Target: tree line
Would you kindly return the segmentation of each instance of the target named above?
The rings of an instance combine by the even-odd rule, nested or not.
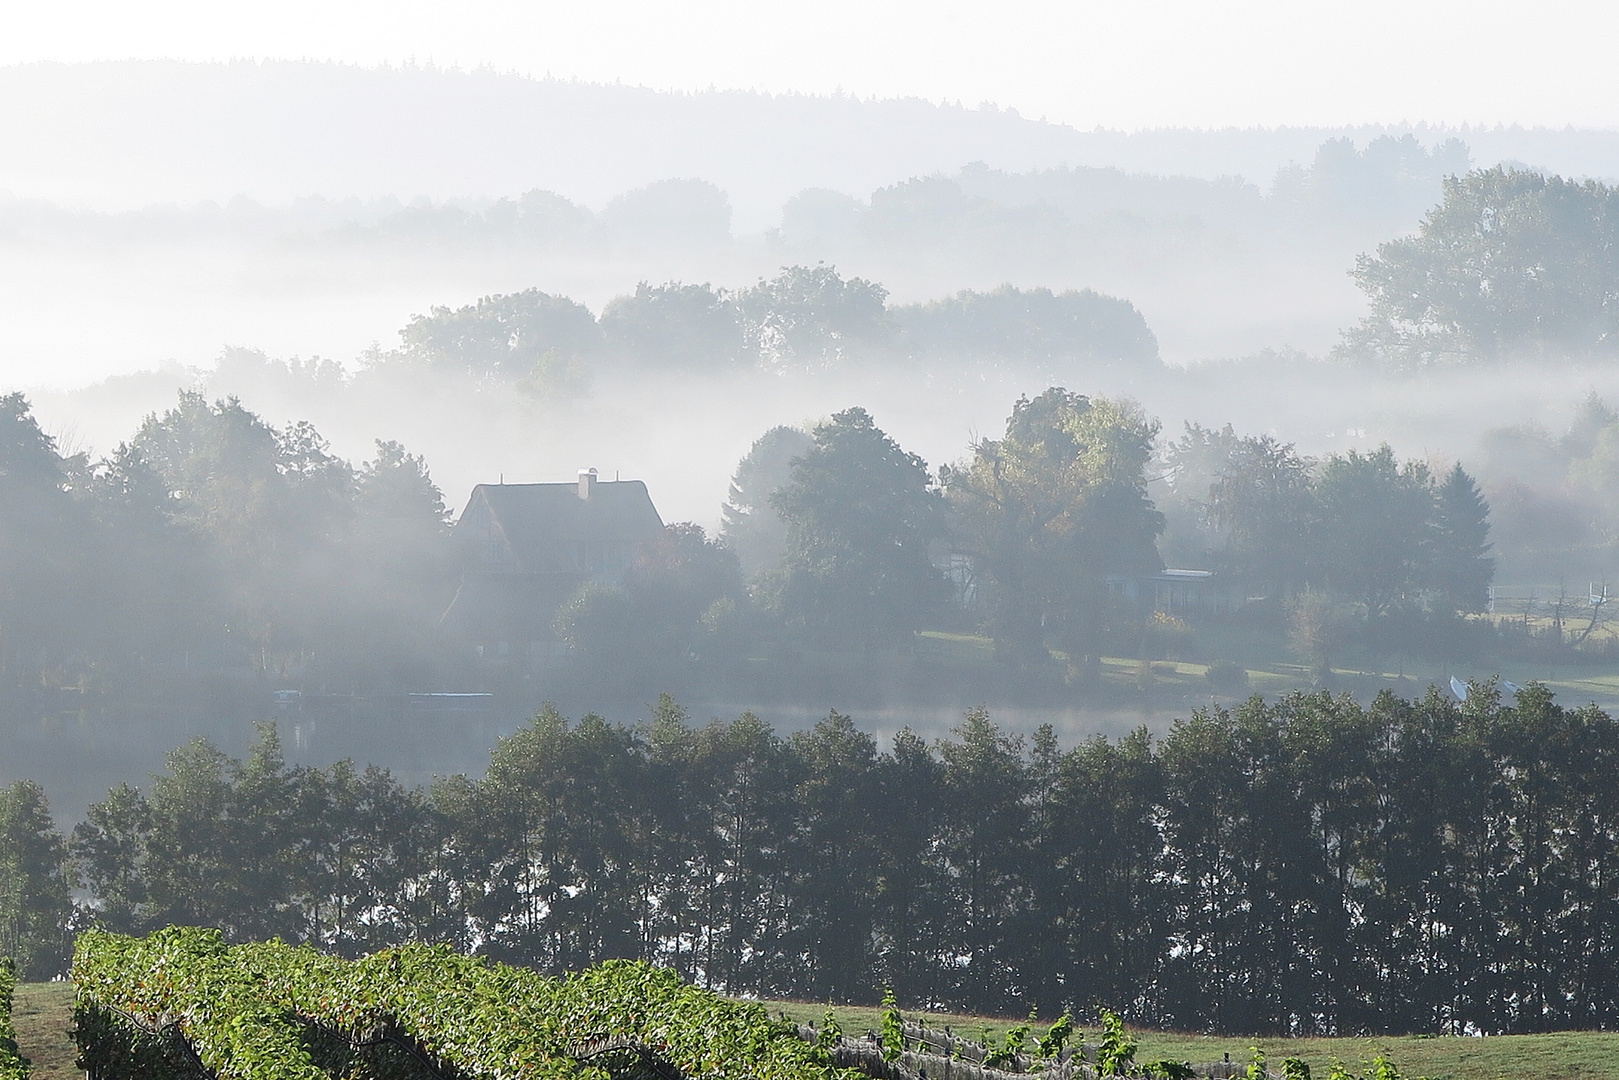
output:
[[[1247,183],[1128,175],[1113,169],[1061,168],[1016,175],[971,164],[954,176],[917,177],[873,192],[869,203],[819,188],[804,191],[785,204],[779,238],[787,252],[850,252],[872,247],[927,258],[973,253],[998,266],[1063,261],[1063,253],[1096,242],[1092,231],[1100,220],[1129,218],[1137,228],[1177,229],[1189,220],[1252,235],[1316,228],[1404,228],[1420,215],[1416,233],[1390,239],[1358,258],[1352,275],[1369,302],[1370,312],[1341,336],[1334,358],[1411,369],[1482,362],[1608,359],[1618,347],[1619,271],[1614,185],[1510,165],[1470,170],[1468,147],[1453,139],[1429,149],[1410,136],[1375,138],[1359,150],[1346,138],[1324,142],[1309,165],[1280,169],[1268,197]],[[838,277],[830,267],[793,265],[774,278],[736,292],[671,282],[613,300],[602,313],[601,330],[609,351],[650,360],[714,363],[813,364],[878,347],[929,359],[1108,360],[1155,364],[1157,343],[1132,304],[1090,292],[1002,289],[889,309],[888,318],[871,322],[885,295],[880,285]],[[722,191],[705,182],[670,180],[626,195],[605,212],[599,230],[691,246],[728,242],[729,206]],[[458,209],[408,210],[377,228],[403,237],[428,220],[443,228],[580,239],[593,227],[588,213],[549,193],[536,192],[474,214]],[[535,302],[532,293],[486,300],[516,308]]]
[[[1440,478],[1385,449],[1310,460],[1275,440],[1193,428],[1177,443],[1162,444],[1156,423],[1133,404],[1054,388],[1015,403],[1003,435],[974,442],[961,460],[935,468],[901,446],[862,408],[843,410],[807,432],[782,427],[766,433],[738,466],[719,535],[679,522],[639,551],[621,582],[588,582],[554,614],[555,632],[581,662],[635,654],[652,689],[682,684],[676,677],[784,649],[901,651],[917,629],[954,629],[988,635],[1012,668],[1051,670],[1084,684],[1105,655],[1137,655],[1149,611],[1119,591],[1121,580],[1158,572],[1165,553],[1224,573],[1248,594],[1295,605],[1316,596],[1332,616],[1305,635],[1322,663],[1346,625],[1385,626],[1391,618],[1442,619],[1480,608],[1491,574],[1488,507],[1459,465]],[[18,394],[0,400],[0,494],[15,511],[0,522],[0,698],[15,717],[172,706],[183,687],[244,670],[286,686],[400,693],[439,683],[481,681],[468,647],[440,622],[461,574],[445,502],[421,458],[388,441],[357,466],[338,457],[309,423],[274,427],[231,398],[214,402],[188,392],[103,459],[61,453]],[[242,693],[221,682],[215,701]]]
[[[634,292],[609,300],[598,317],[581,303],[536,289],[486,297],[460,308],[436,307],[408,322],[397,350],[372,354],[371,363],[407,365],[454,373],[542,394],[577,391],[605,364],[629,361],[698,373],[731,371],[751,366],[783,371],[818,370],[854,359],[1118,363],[1156,366],[1159,361],[1157,339],[1132,303],[1088,290],[1021,289],[1008,285],[986,292],[968,290],[928,303],[890,306],[884,286],[822,265],[790,265],[751,286],[734,290],[693,283],[638,284]]]
[[[1420,460],[1400,461],[1387,444],[1367,453],[1353,449],[1314,460],[1270,436],[1242,436],[1228,425],[1219,431],[1189,423],[1180,439],[1162,444],[1157,460],[1166,489],[1157,500],[1167,520],[1160,550],[1193,565],[1214,566],[1245,582],[1257,594],[1289,598],[1294,624],[1308,640],[1301,643],[1312,662],[1324,667],[1335,640],[1352,623],[1390,625],[1421,610],[1442,615],[1484,612],[1495,571],[1490,507],[1474,478],[1458,462],[1437,472]]]
[[[1470,149],[1454,137],[1430,148],[1408,135],[1372,137],[1361,148],[1345,136],[1321,143],[1309,163],[1284,166],[1271,179],[1269,192],[1243,177],[1200,178],[1127,172],[1115,167],[1063,166],[1018,173],[970,162],[952,174],[917,176],[875,189],[864,199],[826,188],[805,188],[783,203],[779,227],[766,233],[766,243],[789,252],[980,253],[998,261],[1022,248],[1022,264],[1095,241],[1100,226],[1137,231],[1186,229],[1189,223],[1242,233],[1403,226],[1435,202],[1443,177],[1467,172]],[[397,207],[378,199],[368,206],[307,200],[279,213],[288,231],[313,228],[344,240],[393,246],[453,243],[590,250],[713,249],[734,243],[730,199],[718,185],[698,179],[666,179],[623,193],[596,213],[555,193],[537,189],[516,198]],[[278,213],[248,204],[258,219]]]
[[[241,761],[199,739],[177,750],[144,790],[120,784],[66,837],[53,829],[38,786],[19,782],[0,797],[0,942],[36,979],[61,972],[70,933],[83,924],[138,931],[173,922],[219,926],[236,941],[276,935],[350,955],[402,940],[438,941],[553,972],[611,957],[643,957],[726,992],[870,1003],[891,985],[903,1002],[1010,1014],[1112,1005],[1141,1023],[1255,1033],[1508,1032],[1608,1027],[1618,1019],[1619,811],[1608,776],[1619,763],[1619,726],[1598,708],[1566,709],[1533,685],[1508,702],[1486,684],[1459,703],[1436,691],[1410,702],[1385,693],[1368,706],[1320,693],[1195,712],[1158,739],[1143,731],[1062,748],[1048,725],[1025,741],[974,709],[948,737],[931,743],[904,729],[885,746],[840,713],[784,738],[751,714],[697,726],[665,695],[645,723],[627,727],[590,715],[572,723],[550,708],[495,748],[483,779],[456,776],[410,790],[379,768],[287,766],[271,726]]]
[[[184,234],[382,250],[397,257],[401,249],[553,250],[581,256],[666,250],[709,251],[759,242],[790,253],[827,258],[857,249],[889,253],[955,249],[1000,259],[1023,248],[1023,265],[1049,251],[1083,250],[1102,231],[1187,231],[1191,225],[1247,234],[1404,225],[1433,203],[1444,176],[1467,172],[1470,149],[1455,137],[1428,148],[1409,134],[1375,136],[1359,147],[1347,136],[1320,143],[1308,164],[1289,164],[1270,177],[1155,175],[1111,167],[1069,166],[1013,172],[973,161],[953,173],[911,177],[873,190],[864,198],[822,187],[806,188],[784,201],[778,226],[755,238],[733,233],[733,209],[727,192],[712,182],[691,178],[666,178],[616,195],[597,212],[545,188],[501,198],[414,199],[409,206],[389,195],[370,199],[309,196],[275,207],[239,195],[224,206],[209,202],[186,207],[159,206],[114,213],[78,210],[37,200],[12,200],[0,205],[0,223],[27,238],[65,234],[124,243],[182,229]]]
[[[1305,649],[1324,667],[1336,633],[1351,625],[1380,626],[1395,618],[1443,621],[1484,608],[1493,573],[1488,506],[1473,479],[1458,463],[1437,477],[1423,461],[1400,461],[1389,447],[1311,459],[1273,438],[1190,426],[1179,441],[1161,443],[1158,424],[1133,404],[1054,388],[1016,402],[1002,436],[975,441],[964,458],[937,469],[905,450],[862,409],[841,411],[809,432],[777,427],[760,439],[735,472],[721,538],[752,576],[752,601],[803,642],[857,642],[878,649],[928,625],[959,625],[991,636],[1001,657],[1024,667],[1064,663],[1080,682],[1094,673],[1104,649],[1139,649],[1146,611],[1121,591],[1122,580],[1163,570],[1163,552],[1240,584],[1245,595],[1324,614]]]
[[[174,408],[149,415],[132,437],[103,458],[64,453],[39,424],[21,393],[0,397],[0,500],[9,509],[0,525],[0,704],[17,719],[52,712],[64,694],[94,715],[110,694],[122,694],[123,707],[151,707],[161,683],[243,668],[283,679],[388,684],[397,678],[400,664],[453,664],[433,630],[458,579],[444,502],[422,459],[393,442],[377,442],[374,458],[357,466],[333,454],[325,440],[306,422],[276,428],[232,399],[210,402],[197,393],[181,393]]]

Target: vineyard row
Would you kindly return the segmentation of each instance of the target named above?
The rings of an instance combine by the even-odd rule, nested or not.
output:
[[[0,957],[0,1080],[26,1080],[29,1075],[29,1061],[21,1055],[12,1023],[12,1012],[13,996],[16,984],[14,964],[8,958]]]
[[[275,942],[228,946],[215,930],[170,927],[142,939],[90,930],[80,936],[72,969],[78,993],[76,1034],[83,1062],[92,1080],[179,1080],[202,1073],[223,1080],[326,1080],[334,1074],[397,1077],[457,1076],[472,1080],[557,1080],[635,1074],[702,1080],[855,1080],[862,1074],[835,1067],[825,1049],[802,1041],[792,1026],[772,1020],[762,1005],[734,1002],[682,982],[673,972],[632,961],[613,961],[559,978],[459,955],[444,947],[409,945],[350,961]]]

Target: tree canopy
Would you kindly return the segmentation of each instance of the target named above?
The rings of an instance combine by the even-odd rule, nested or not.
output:
[[[26,716],[50,708],[41,688],[76,684],[85,709],[129,708],[132,689],[155,677],[167,686],[223,668],[249,669],[271,678],[296,670],[372,687],[401,677],[404,661],[442,649],[437,622],[454,591],[457,574],[444,502],[421,457],[392,442],[378,442],[375,458],[356,467],[338,456],[310,423],[271,425],[233,398],[209,402],[201,393],[184,392],[173,407],[147,416],[131,440],[100,459],[61,454],[18,394],[0,400],[0,497],[11,510],[0,524],[0,698]]]
[[[1323,600],[1329,592],[1359,608],[1370,619],[1397,609],[1412,611],[1427,607],[1446,614],[1482,611],[1495,568],[1490,552],[1490,508],[1473,477],[1458,462],[1439,480],[1421,461],[1400,461],[1386,444],[1366,454],[1354,449],[1315,461],[1269,436],[1242,437],[1189,425],[1182,438],[1164,449],[1161,459],[1180,478],[1173,494],[1182,514],[1200,515],[1208,528],[1196,535],[1203,548],[1193,550],[1254,588],[1282,598],[1313,588]],[[1207,498],[1196,498],[1198,486],[1206,485]]]
[[[1445,178],[1442,203],[1425,216],[1417,235],[1381,244],[1375,256],[1362,256],[1353,275],[1372,306],[1367,318],[1344,335],[1340,356],[1379,358],[1408,369],[1474,361],[1611,357],[1619,348],[1619,195],[1607,185],[1500,166]]]
[[[200,739],[180,748],[147,787],[113,789],[67,840],[53,828],[37,788],[18,784],[0,794],[0,946],[19,952],[33,978],[62,971],[75,884],[103,927],[139,933],[174,921],[219,927],[229,941],[277,936],[347,955],[415,939],[441,942],[551,972],[617,957],[643,958],[727,994],[875,1002],[889,986],[903,999],[981,1012],[1054,1014],[1117,1001],[1138,1024],[1250,1034],[1499,1033],[1609,1027],[1619,1016],[1619,975],[1605,945],[1614,935],[1619,856],[1606,839],[1619,824],[1610,776],[1619,758],[1619,724],[1596,708],[1565,709],[1541,686],[1524,687],[1510,704],[1484,683],[1462,704],[1436,690],[1412,700],[1310,694],[1194,712],[1157,738],[1144,731],[1061,746],[1049,725],[1016,735],[979,708],[931,744],[907,729],[882,742],[837,711],[784,739],[752,713],[697,726],[665,695],[642,724],[626,725],[546,708],[493,749],[486,773],[412,790],[379,768],[289,765],[268,726],[240,759]]]
[[[44,790],[32,781],[20,780],[0,790],[0,955],[16,961],[22,978],[35,981],[51,978],[61,971],[70,952],[73,875],[67,861],[67,849],[61,834],[56,831]]]
[[[737,554],[746,573],[752,575],[775,564],[782,554],[786,539],[786,524],[769,499],[790,481],[792,462],[814,446],[812,436],[797,428],[781,425],[768,430],[754,442],[735,470],[722,511],[722,538]]]
[[[1327,585],[1364,605],[1367,615],[1376,617],[1400,603],[1414,602],[1413,592],[1431,583],[1429,534],[1435,510],[1433,483],[1426,465],[1419,462],[1400,463],[1386,444],[1368,455],[1352,450],[1343,455],[1331,455],[1322,463],[1314,488],[1320,514],[1318,570]]]
[[[1006,284],[988,293],[964,290],[949,298],[895,308],[893,314],[908,348],[928,358],[994,359],[1055,364],[1062,361],[1119,362],[1133,366],[1150,366],[1159,363],[1158,341],[1139,312],[1129,301],[1102,295],[1088,289],[1055,293],[1045,288],[1021,289]]]
[[[739,293],[736,300],[747,338],[766,366],[804,365],[815,368],[841,361],[854,346],[884,343],[891,331],[886,313],[887,290],[882,285],[859,278],[842,278],[833,266],[784,266],[779,274]]]
[[[1093,654],[1096,632],[1106,623],[1110,604],[1106,576],[1160,569],[1154,541],[1164,522],[1147,494],[1145,473],[1158,428],[1133,405],[1052,388],[1033,399],[1019,398],[1001,440],[980,439],[966,460],[943,471],[943,485],[949,500],[957,548],[977,562],[992,584],[990,623],[998,643],[1014,655],[1039,658],[1050,642],[1078,655]]]
[[[784,555],[771,584],[774,605],[788,618],[822,639],[850,638],[870,643],[891,642],[915,629],[945,601],[945,580],[930,560],[929,544],[943,536],[940,496],[926,463],[882,431],[864,409],[855,407],[836,414],[813,430],[813,446],[793,461],[789,483],[770,496],[770,502],[787,524]]]
[[[601,331],[588,308],[567,298],[531,289],[516,294],[487,296],[462,308],[434,307],[428,316],[415,315],[400,333],[404,356],[410,363],[547,390],[565,390],[582,384],[588,374],[588,365],[602,350]]]
[[[743,331],[729,296],[705,283],[700,285],[669,282],[653,287],[641,281],[633,294],[613,298],[602,310],[600,325],[610,347],[623,355],[674,365],[687,370],[721,370],[740,364],[744,358]]]

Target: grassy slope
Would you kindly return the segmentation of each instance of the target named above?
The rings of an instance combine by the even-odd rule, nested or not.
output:
[[[19,985],[14,1004],[13,1019],[22,1053],[32,1060],[32,1080],[80,1080],[84,1074],[75,1067],[76,1051],[68,1034],[72,1021],[73,988],[68,982]]]
[[[1139,1044],[1137,1061],[1169,1059],[1199,1062],[1220,1061],[1226,1053],[1236,1062],[1248,1062],[1251,1048],[1257,1041],[1275,1068],[1284,1057],[1296,1056],[1308,1062],[1314,1076],[1325,1077],[1335,1057],[1357,1072],[1374,1056],[1384,1055],[1408,1077],[1424,1076],[1454,1080],[1594,1080],[1619,1080],[1619,1033],[1571,1033],[1473,1038],[1387,1037],[1322,1039],[1255,1039],[1238,1036],[1202,1036],[1135,1029]],[[908,1018],[923,1019],[931,1027],[949,1026],[957,1033],[977,1038],[986,1028],[994,1041],[1016,1020],[948,1014],[906,1012]],[[879,1027],[879,1009],[840,1006],[834,1010],[847,1033]],[[770,1001],[771,1013],[782,1011],[797,1021],[820,1023],[825,1005]]]
[[[1257,1040],[1274,1064],[1290,1055],[1308,1060],[1314,1075],[1324,1077],[1334,1056],[1355,1068],[1379,1053],[1391,1059],[1406,1076],[1424,1076],[1462,1080],[1619,1080],[1619,1033],[1564,1033],[1547,1035],[1502,1036],[1483,1039],[1414,1037]],[[75,1052],[67,1033],[71,1023],[72,987],[64,983],[19,986],[14,1016],[22,1051],[34,1061],[34,1080],[77,1080],[82,1075],[74,1066]],[[1254,1040],[1241,1037],[1200,1036],[1136,1030],[1140,1043],[1137,1057],[1141,1062],[1165,1058],[1202,1062],[1219,1060],[1228,1052],[1234,1061],[1246,1061]],[[986,1027],[995,1040],[1016,1020],[948,1014],[912,1014],[935,1027],[948,1025],[958,1033],[978,1037]],[[876,1008],[840,1007],[835,1010],[845,1031],[856,1032],[880,1026]],[[771,1012],[782,1011],[796,1020],[820,1022],[825,1006],[790,1002],[769,1002]]]

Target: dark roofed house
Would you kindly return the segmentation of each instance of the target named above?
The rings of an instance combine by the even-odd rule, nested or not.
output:
[[[552,627],[557,608],[585,581],[613,585],[620,583],[641,545],[659,537],[664,525],[642,481],[599,481],[594,470],[579,473],[578,483],[502,484],[476,486],[453,531],[463,562],[462,584],[444,616],[444,624],[477,646],[480,655],[488,661],[526,663],[542,660],[553,653],[557,643]]]

